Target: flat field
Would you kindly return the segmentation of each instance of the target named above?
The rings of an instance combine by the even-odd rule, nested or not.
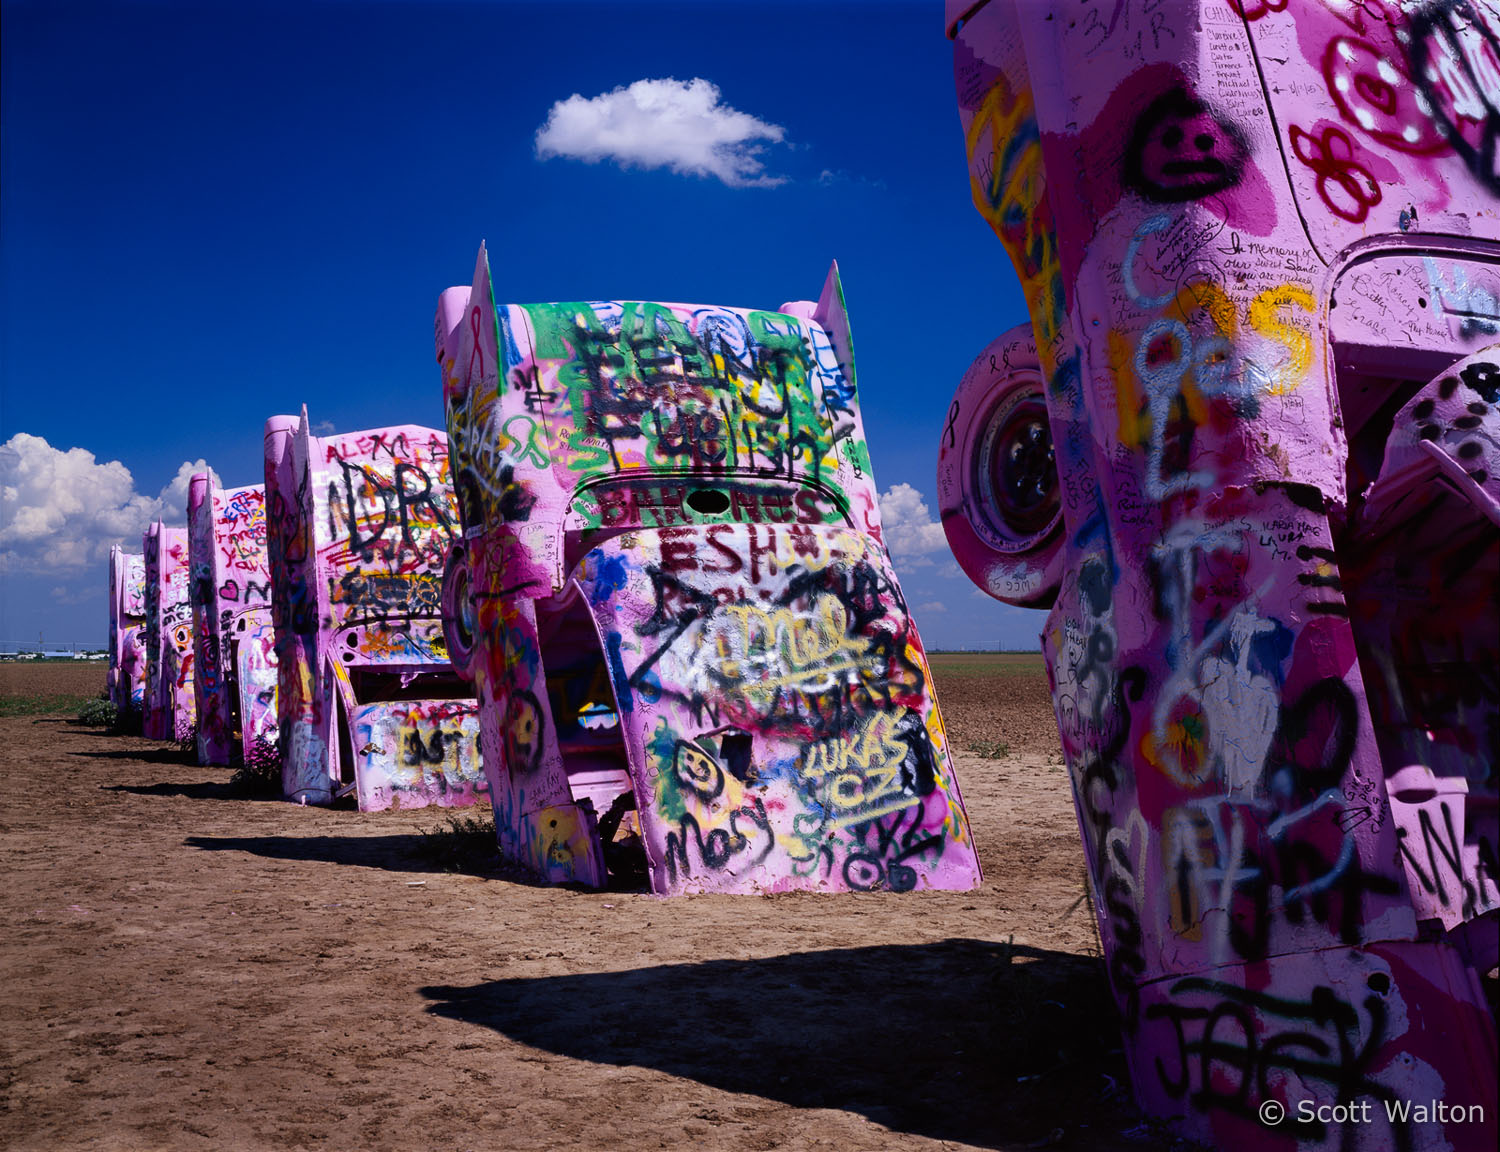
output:
[[[76,724],[77,703],[103,689],[101,664],[0,664],[0,850],[6,869],[0,904],[0,1146],[12,1149],[737,1149],[1136,1148],[1162,1146],[1134,1115],[1084,885],[1081,850],[1040,656],[934,655],[932,665],[986,879],[978,892],[673,898],[541,888],[500,865],[482,839],[436,810],[374,814],[307,808],[247,795],[224,769],[197,766],[176,747]]]

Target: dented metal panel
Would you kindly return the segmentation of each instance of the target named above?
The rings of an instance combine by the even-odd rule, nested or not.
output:
[[[875,539],[843,527],[747,523],[616,537],[586,556],[577,578],[608,654],[628,763],[643,770],[649,804],[641,812],[647,858],[660,891],[842,887],[854,890],[970,887],[977,879],[969,833],[938,712],[931,701],[930,675],[888,559]]]

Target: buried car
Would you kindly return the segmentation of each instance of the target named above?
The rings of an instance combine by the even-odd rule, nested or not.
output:
[[[442,294],[436,332],[463,535],[449,561],[444,597],[453,664],[478,685],[484,754],[501,850],[552,880],[597,884],[646,874],[655,892],[972,888],[981,878],[924,652],[880,536],[879,511],[856,399],[852,352],[836,268],[818,300],[767,311],[644,302],[494,304],[487,253],[481,249],[472,286]]]
[[[144,698],[145,667],[144,644],[146,625],[145,566],[143,555],[127,553],[116,544],[110,551],[108,576],[109,586],[109,630],[110,644],[107,688],[109,700],[116,707],[119,726],[127,731],[139,728]]]
[[[275,765],[277,758],[276,670],[271,612],[271,584],[267,558],[264,486],[258,485],[223,490],[209,471],[191,477],[188,497],[190,593],[193,608],[198,762],[225,766],[235,762],[255,768]]]
[[[440,616],[443,563],[456,523],[446,441],[441,432],[411,424],[326,436],[312,435],[305,408],[300,417],[272,416],[265,429],[266,510],[278,679],[277,704],[284,794],[287,799],[322,805],[352,794],[361,810],[470,805],[486,794],[478,762],[476,706],[471,688],[451,673]]]
[[[143,532],[145,600],[145,659],[142,718],[143,734],[148,738],[182,743],[193,740],[196,722],[192,612],[188,583],[189,566],[187,529],[156,521]]]
[[[1500,173],[1500,23],[1492,6],[1455,0],[1427,4],[1163,0],[1146,8],[996,0],[947,5],[974,201],[1010,252],[1032,321],[991,343],[961,382],[939,452],[941,514],[957,559],[996,598],[1050,610],[1041,632],[1107,960],[1142,1105],[1216,1147],[1493,1149],[1497,1135],[1495,1027],[1480,984],[1496,963],[1500,892],[1496,872],[1500,537]]]

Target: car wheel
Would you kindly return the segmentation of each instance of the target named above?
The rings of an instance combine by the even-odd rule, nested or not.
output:
[[[472,592],[472,579],[467,548],[464,541],[456,539],[450,547],[446,560],[442,585],[442,615],[444,636],[453,670],[466,681],[472,681],[475,640],[475,607]]]
[[[1064,538],[1062,504],[1046,402],[1046,387],[1029,324],[1009,331],[991,343],[969,368],[958,386],[941,439],[938,472],[940,513],[950,547],[963,570],[980,588],[1001,601],[1024,607],[1048,607],[1055,600],[1061,580]]]

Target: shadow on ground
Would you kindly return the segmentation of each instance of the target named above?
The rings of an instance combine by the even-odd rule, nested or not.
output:
[[[224,781],[164,782],[147,785],[102,785],[100,790],[146,796],[177,796],[196,799],[270,801],[280,802],[280,796],[254,792],[231,780]]]
[[[526,871],[502,861],[494,844],[492,827],[488,833],[488,842],[482,854],[470,844],[454,844],[454,835],[440,827],[429,833],[391,834],[363,836],[250,836],[238,837],[188,836],[185,845],[205,851],[236,851],[273,859],[369,867],[395,872],[444,873],[457,871],[530,886],[543,886]]]
[[[931,944],[877,946],[746,960],[718,960],[617,972],[492,981],[469,987],[428,987],[429,1012],[493,1029],[519,1042],[575,1059],[652,1068],[734,1092],[781,1100],[795,1107],[845,1109],[907,1133],[998,1148],[1041,1146],[1066,1138],[1071,1147],[1118,1142],[1121,1131],[1138,1123],[1129,1095],[1115,1012],[1100,960],[1022,946],[954,939]]]
[[[140,761],[146,763],[198,766],[196,752],[191,749],[185,750],[172,745],[143,748],[74,751],[70,755],[99,759]]]

